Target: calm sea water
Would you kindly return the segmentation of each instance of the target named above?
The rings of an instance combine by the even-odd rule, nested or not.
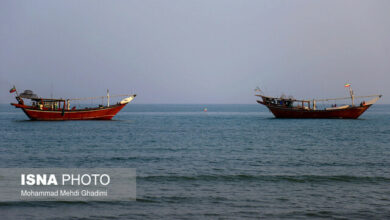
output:
[[[7,105],[0,105],[0,167],[128,167],[137,169],[137,201],[127,202],[28,202],[0,203],[0,218],[21,219],[39,219],[43,218],[62,219],[130,219],[158,219],[165,218],[194,219],[281,218],[294,219],[316,218],[381,219],[390,218],[390,105],[376,105],[370,109],[358,120],[314,120],[274,119],[269,111],[259,105],[150,105],[130,104],[111,121],[32,122],[19,110]],[[209,112],[202,111],[205,106]]]

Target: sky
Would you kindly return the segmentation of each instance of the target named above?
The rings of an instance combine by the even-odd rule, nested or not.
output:
[[[87,97],[105,95],[108,87],[111,94],[138,93],[134,103],[145,104],[248,104],[255,103],[254,90],[258,85],[265,94],[274,96],[291,95],[297,98],[331,98],[349,96],[343,84],[351,83],[356,95],[384,94],[383,98],[377,103],[390,104],[390,0],[332,0],[326,1],[298,0],[290,1],[268,0],[172,0],[84,1],[1,0],[0,5],[0,103],[10,103],[14,97],[8,91],[14,84],[19,92],[29,88],[42,97]]]

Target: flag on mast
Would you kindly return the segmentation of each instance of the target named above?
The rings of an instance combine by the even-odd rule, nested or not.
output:
[[[255,92],[262,92],[262,91],[258,86],[255,88]]]
[[[14,85],[9,91],[11,93],[16,92],[16,89]]]
[[[350,87],[352,85],[348,83],[347,83],[343,86],[346,87]]]

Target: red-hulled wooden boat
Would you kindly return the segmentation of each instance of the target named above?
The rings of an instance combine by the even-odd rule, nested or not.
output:
[[[328,99],[299,100],[291,98],[287,98],[283,96],[279,98],[266,96],[261,94],[255,94],[262,99],[257,101],[258,103],[266,106],[273,114],[277,118],[299,118],[340,119],[357,119],[361,115],[379,99],[383,95],[361,96],[354,96],[351,88],[350,90],[351,97]],[[352,99],[352,105],[344,105],[337,107],[335,104],[330,107],[322,109],[317,109],[317,103],[319,102],[335,100],[342,100],[345,99]],[[363,101],[358,105],[354,105],[354,100],[357,98],[369,98],[373,98],[367,102]]]
[[[107,92],[107,96],[99,97],[76,99],[57,99],[39,98],[35,95],[29,90],[27,90],[20,95],[16,92],[16,99],[19,103],[10,103],[17,108],[21,108],[26,115],[32,120],[54,121],[63,120],[110,120],[124,107],[136,97],[136,94],[130,95],[120,95],[112,96],[110,97],[127,96],[123,100],[113,105],[109,105],[109,100],[110,96]],[[76,109],[76,107],[70,108],[70,102],[76,100],[99,99],[103,98],[108,98],[107,106],[100,105],[97,107],[90,108]],[[27,99],[31,100],[32,105],[27,105],[23,99]]]

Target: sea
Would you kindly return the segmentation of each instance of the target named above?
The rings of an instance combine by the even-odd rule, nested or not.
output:
[[[267,109],[260,105],[192,105],[128,104],[112,121],[76,121],[54,122],[29,121],[22,111],[2,103],[0,107],[0,168],[7,168],[136,168],[137,196],[136,201],[44,202],[0,202],[0,219],[390,219],[390,105],[375,105],[356,120],[328,119],[275,119]]]

